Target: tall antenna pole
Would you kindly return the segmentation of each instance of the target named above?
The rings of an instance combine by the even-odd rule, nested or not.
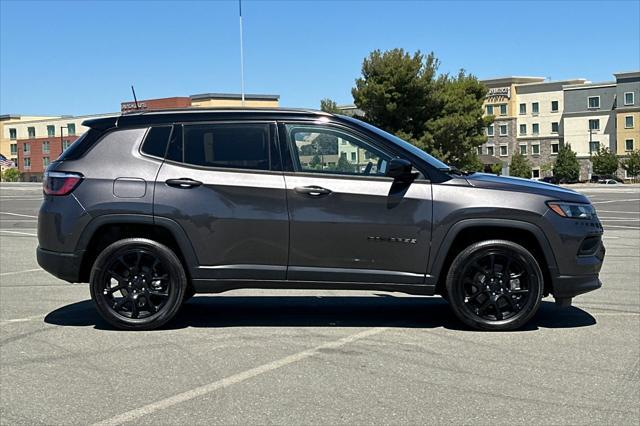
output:
[[[244,70],[243,47],[243,32],[242,15],[242,11],[241,0],[239,0],[239,17],[240,39],[240,65],[241,71],[240,69],[241,79],[241,103],[243,107],[245,104],[244,80]]]

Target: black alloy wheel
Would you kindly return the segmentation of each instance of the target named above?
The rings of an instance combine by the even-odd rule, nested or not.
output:
[[[447,279],[448,299],[455,314],[466,324],[476,329],[493,330],[507,330],[519,328],[535,314],[539,306],[543,290],[543,275],[535,258],[523,247],[510,241],[492,240],[473,244],[461,252],[452,263]]]
[[[118,241],[105,248],[95,261],[91,275],[91,294],[99,312],[106,321],[118,328],[136,330],[146,330],[158,328],[167,322],[176,314],[182,303],[187,286],[184,270],[179,260],[169,248],[152,240],[132,238]]]

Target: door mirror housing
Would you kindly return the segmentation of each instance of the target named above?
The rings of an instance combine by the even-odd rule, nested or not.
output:
[[[409,182],[415,179],[416,175],[415,173],[412,173],[412,164],[407,160],[400,158],[394,158],[389,161],[386,176],[391,177],[398,181]]]

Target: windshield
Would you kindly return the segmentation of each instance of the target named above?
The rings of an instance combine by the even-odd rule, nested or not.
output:
[[[437,169],[443,171],[450,171],[451,167],[434,157],[430,155],[413,145],[394,135],[365,122],[348,116],[341,116],[340,117],[357,124],[390,141],[418,157]]]

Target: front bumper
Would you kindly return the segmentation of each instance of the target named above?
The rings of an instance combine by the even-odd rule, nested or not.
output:
[[[597,274],[591,275],[569,276],[558,276],[553,279],[553,296],[557,299],[563,299],[572,298],[578,295],[601,288],[602,284]]]
[[[72,283],[80,281],[80,277],[82,257],[82,253],[63,253],[46,250],[38,247],[36,251],[38,264],[45,270],[55,276],[61,279]]]

